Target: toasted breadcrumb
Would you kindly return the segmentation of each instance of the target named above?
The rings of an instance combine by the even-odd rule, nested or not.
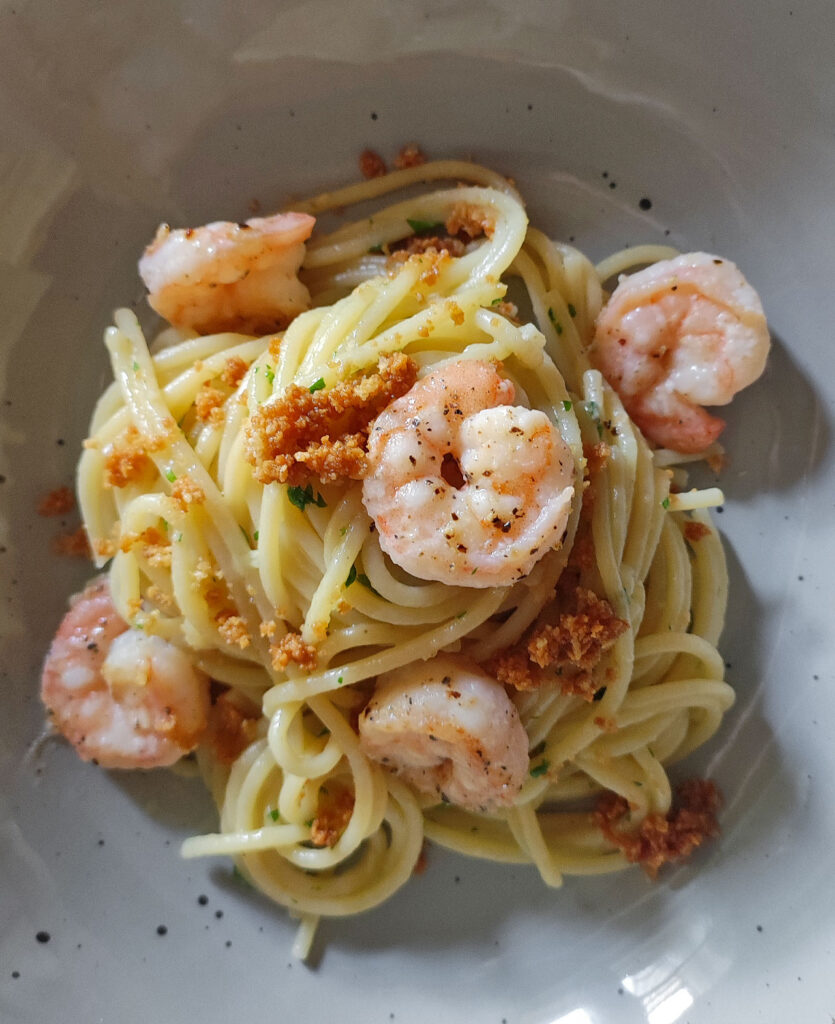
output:
[[[460,202],[454,205],[446,221],[446,229],[448,234],[453,236],[462,234],[471,241],[484,235],[492,236],[495,226],[492,215],[482,207],[472,203]]]
[[[183,475],[175,480],[172,485],[171,492],[172,497],[177,501],[183,511],[188,511],[190,504],[201,504],[205,502],[205,494],[201,487],[188,475]]]
[[[402,252],[405,256],[429,253],[445,253],[452,257],[459,257],[464,255],[466,248],[464,242],[454,236],[426,235],[412,235],[402,241],[391,245],[390,250],[393,256]]]
[[[236,645],[243,650],[249,647],[251,643],[251,638],[245,620],[240,616],[229,611],[222,611],[216,617],[218,631],[225,642],[232,646]]]
[[[333,387],[312,392],[306,387],[291,385],[276,400],[264,403],[252,416],[246,428],[245,449],[247,459],[254,466],[256,479],[263,484],[277,482],[299,485],[314,475],[323,481],[362,478],[366,464],[366,445],[371,423],[392,400],[406,393],[416,381],[417,367],[414,361],[400,352],[380,357],[377,372],[339,383]]]
[[[696,542],[711,534],[711,529],[705,524],[695,520],[690,520],[685,523],[684,532],[685,538],[690,541]]]
[[[518,308],[514,303],[506,301],[501,301],[490,307],[491,311],[495,311],[519,326],[518,313]]]
[[[277,670],[284,669],[291,661],[308,671],[313,671],[318,665],[318,655],[315,647],[302,641],[301,634],[294,632],[289,632],[278,643],[271,645],[270,650],[273,668]]]
[[[67,486],[62,486],[51,491],[40,500],[37,509],[38,515],[45,517],[52,517],[66,515],[75,507],[75,500],[72,490]]]
[[[255,704],[248,708],[244,708],[230,695],[230,691],[224,691],[216,699],[210,708],[206,741],[220,764],[232,764],[248,745],[255,740],[257,733],[257,723],[261,713]]]
[[[371,179],[383,176],[388,172],[385,163],[380,155],[376,152],[370,149],[366,149],[360,154],[359,161],[359,169],[364,179]]]
[[[595,815],[596,823],[608,841],[619,847],[628,861],[641,864],[648,875],[654,878],[662,864],[684,859],[704,841],[719,834],[717,815],[722,800],[715,784],[711,780],[691,779],[677,787],[672,807],[667,815],[651,814],[644,819],[635,831],[618,826],[630,809],[624,798],[612,792],[605,793],[599,800]]]
[[[223,406],[227,396],[219,389],[212,386],[207,382],[198,390],[194,404],[197,418],[203,422],[210,422],[214,424],[222,423],[224,416]]]
[[[259,632],[261,637],[267,639],[272,638],[276,631],[277,627],[277,623],[273,620],[269,620],[267,621],[262,621],[259,626]]]
[[[228,387],[233,389],[237,388],[246,373],[248,369],[248,365],[244,359],[238,355],[228,356],[225,361],[224,368],[220,375],[221,382]]]
[[[96,555],[102,558],[111,558],[117,553],[117,545],[112,539],[106,538],[97,538],[93,544],[93,549]]]
[[[320,847],[331,847],[335,845],[350,821],[354,806],[355,798],[351,790],[329,779],[328,784],[320,789],[317,811],[311,827],[311,840],[314,845]]]
[[[168,435],[151,438],[145,436],[139,432],[135,426],[130,425],[102,450],[105,458],[104,473],[104,486],[121,488],[132,482],[142,478],[144,474],[150,471],[152,463],[148,453],[162,450],[168,443]]]
[[[55,554],[71,557],[80,557],[91,558],[92,552],[85,526],[80,526],[74,531],[56,536],[52,542],[52,549]]]
[[[147,599],[157,605],[163,611],[170,614],[177,611],[177,607],[176,602],[172,596],[161,588],[152,584],[147,588],[146,595]]]
[[[395,168],[400,169],[405,169],[423,165],[426,161],[426,157],[416,143],[410,143],[403,146],[395,158],[394,163]]]
[[[604,654],[629,625],[615,615],[611,605],[588,589],[578,586],[567,603],[562,595],[561,605],[563,609],[556,624],[536,625],[521,642],[495,655],[486,665],[500,682],[519,690],[531,690],[540,686],[547,677],[541,670],[556,668],[562,692],[579,696],[590,702],[599,688],[594,673]]]

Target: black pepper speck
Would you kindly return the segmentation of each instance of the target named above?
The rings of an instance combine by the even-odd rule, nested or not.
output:
[[[640,198],[639,205],[640,209],[645,210],[650,210],[652,207],[652,203],[650,199],[646,197]]]
[[[45,931],[40,931],[36,933],[36,939],[38,942],[43,944],[49,942],[51,937],[49,933]]]
[[[209,901],[208,896],[204,894],[200,894],[197,899],[198,904],[202,906],[206,906]]]
[[[220,919],[223,917],[223,912],[222,910],[218,910],[216,911],[215,912],[215,918]]]
[[[168,930],[165,925],[159,925],[156,930],[158,935],[163,936],[167,934]]]

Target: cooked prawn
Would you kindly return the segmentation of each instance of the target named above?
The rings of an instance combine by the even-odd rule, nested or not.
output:
[[[460,360],[432,372],[378,415],[369,437],[367,470],[363,485],[363,501],[377,528],[381,546],[394,562],[418,578],[480,588],[511,584],[529,573],[537,561],[560,544],[567,523],[573,495],[574,460],[561,435],[545,413],[513,405],[514,384],[501,376],[493,362]]]
[[[740,389],[754,382],[763,371],[771,342],[759,296],[732,262],[704,253],[691,253],[657,263],[621,280],[598,317],[595,336],[590,351],[592,360],[620,396],[628,413],[648,438],[659,445],[687,453],[699,453],[715,441],[725,425],[722,420],[707,413],[703,406],[726,405]]]
[[[292,212],[248,220],[244,223],[216,222],[195,228],[173,230],[166,224],[162,224],[139,262],[139,273],[149,290],[149,302],[156,311],[173,325],[203,333],[234,331],[256,334],[266,334],[283,328],[310,303],[309,292],[296,276],[304,257],[304,243],[311,234],[315,220],[311,215]]]
[[[528,775],[528,739],[516,708],[501,685],[478,666],[462,656],[440,655],[420,665],[410,665],[379,676],[373,697],[359,718],[360,743],[367,756],[387,766],[420,791],[475,811],[493,809],[511,804]]]
[[[169,765],[194,748],[205,730],[209,708],[209,678],[193,667],[185,653],[165,640],[128,627],[115,610],[106,578],[98,577],[76,598],[56,633],[42,671],[41,696],[57,729],[67,738],[84,760],[93,760],[107,768],[149,768]]]

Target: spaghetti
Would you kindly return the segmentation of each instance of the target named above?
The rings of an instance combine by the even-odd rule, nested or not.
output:
[[[414,167],[314,198],[294,209],[314,216],[357,209],[356,218],[309,242],[301,276],[313,303],[281,333],[257,338],[166,329],[149,348],[134,314],[120,309],[105,336],[115,378],[98,403],[78,472],[80,507],[99,566],[108,562],[112,602],[128,624],[189,650],[193,665],[214,680],[214,702],[242,740],[220,757],[217,731],[197,749],[198,763],[221,812],[219,833],[186,840],[185,856],[230,855],[253,885],[303,920],[296,951],[304,955],[318,917],[355,914],[382,902],[407,881],[427,839],[470,856],[536,865],[546,883],[557,887],[565,874],[596,874],[624,868],[629,858],[594,814],[592,799],[609,790],[628,803],[632,828],[669,815],[673,798],[667,768],[710,739],[733,700],[716,647],[725,611],[727,580],[722,546],[707,509],[722,500],[719,491],[685,491],[685,473],[675,452],[651,449],[587,354],[609,276],[672,255],[658,246],[617,254],[596,269],[581,253],[529,226],[520,197],[504,178],[479,166],[450,161]],[[517,582],[476,588],[417,578],[391,560],[363,503],[363,453],[370,422],[350,427],[356,451],[317,475],[290,461],[267,463],[269,411],[293,391],[313,420],[339,388],[371,380],[394,353],[406,355],[421,379],[457,360],[499,364],[520,405],[545,414],[574,463],[564,535]],[[527,737],[529,768],[510,805],[483,811],[441,801],[408,784],[367,755],[355,725],[381,674],[422,663],[441,652],[460,654],[506,682]],[[532,645],[560,647],[567,594],[582,594],[569,622],[585,621],[604,604],[615,627],[586,659],[532,661]],[[511,663],[528,681],[514,690]]]

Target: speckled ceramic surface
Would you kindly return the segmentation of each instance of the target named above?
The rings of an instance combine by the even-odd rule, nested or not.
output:
[[[835,1013],[835,891],[831,879],[835,837],[833,592],[835,475],[829,434],[835,395],[835,202],[835,8],[828,2],[603,3],[592,0],[384,3],[151,0],[101,5],[75,0],[0,0],[0,574],[3,708],[0,725],[0,1019],[15,1024],[273,1021],[604,1024],[829,1022]],[[562,892],[545,891],[533,871],[495,867],[432,852],[429,870],[374,913],[322,926],[313,967],[291,963],[289,920],[235,881],[225,863],[182,863],[177,852],[182,837],[213,826],[213,811],[198,782],[172,775],[111,775],[81,764],[59,743],[36,744],[44,723],[36,692],[39,663],[68,596],[84,579],[86,567],[50,553],[53,536],[75,525],[34,515],[39,496],[71,479],[78,447],[107,368],[100,335],[113,306],[143,301],[134,259],[157,223],[243,217],[256,197],[264,207],[354,177],[358,152],[369,145],[388,156],[413,139],[434,156],[471,155],[516,177],[534,220],[598,258],[616,247],[667,238],[681,248],[717,250],[739,262],[762,295],[776,340],[766,377],[730,410],[723,527],[732,575],[731,607],[722,647],[739,700],[715,741],[690,766],[716,776],[726,795],[723,839],[652,886],[640,873],[568,882]]]

